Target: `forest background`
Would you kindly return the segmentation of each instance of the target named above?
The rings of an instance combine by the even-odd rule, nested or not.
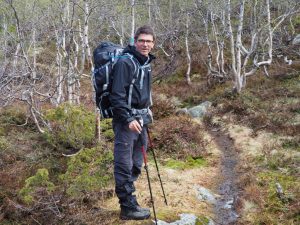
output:
[[[239,154],[238,167],[242,175],[239,177],[240,203],[236,208],[240,215],[237,224],[296,224],[299,220],[299,174],[300,84],[299,80],[300,58],[300,4],[298,0],[279,1],[275,0],[185,0],[103,0],[99,1],[89,0],[1,0],[0,5],[0,59],[0,170],[1,177],[0,196],[0,224],[51,224],[95,224],[90,213],[97,203],[101,209],[103,201],[112,198],[112,146],[113,134],[110,120],[99,121],[99,115],[95,107],[91,77],[93,66],[92,51],[102,41],[109,41],[126,46],[135,29],[144,24],[150,24],[156,32],[155,54],[157,58],[153,66],[153,89],[155,122],[153,128],[153,139],[162,167],[183,170],[196,166],[214,166],[217,159],[208,150],[209,141],[201,135],[215,126],[221,127],[229,132],[234,124],[241,135],[231,135],[235,143],[240,143],[244,138],[246,128],[251,130],[247,137],[257,139],[262,133],[270,135],[253,154]],[[212,105],[207,115],[197,124],[187,116],[175,113],[180,109],[191,107],[210,100]],[[106,221],[108,214],[114,218],[103,223],[118,224],[117,214],[101,211],[96,218]],[[175,219],[168,214],[159,215],[161,219],[171,221]],[[76,151],[77,155],[70,157],[64,156]],[[208,213],[205,217],[214,217]]]

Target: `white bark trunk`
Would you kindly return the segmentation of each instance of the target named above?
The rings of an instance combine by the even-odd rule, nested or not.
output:
[[[186,78],[187,84],[190,85],[191,83],[190,75],[191,69],[191,58],[189,48],[188,36],[189,34],[189,15],[187,12],[186,25],[186,32],[185,41],[186,49],[187,59],[187,63],[188,69],[187,67]]]
[[[134,45],[134,41],[135,25],[135,0],[131,0],[131,30],[130,45],[132,46]]]
[[[220,50],[218,36],[218,32],[216,28],[216,26],[214,20],[215,20],[214,17],[213,13],[211,13],[211,17],[212,29],[212,33],[215,39],[216,49],[217,53],[216,51],[216,61],[218,73],[220,73],[220,66],[219,62],[220,58]]]
[[[57,107],[63,100],[63,82],[62,65],[62,56],[60,48],[60,39],[58,31],[56,31],[56,51],[56,60],[57,70],[56,87],[56,92],[57,92],[56,96],[56,100],[54,103]]]
[[[93,68],[94,70],[93,65],[91,51],[89,44],[88,32],[89,26],[88,28],[89,14],[89,5],[87,0],[84,0],[85,17],[84,32],[84,41],[87,54],[88,61],[93,71]]]
[[[227,11],[228,9],[227,16],[228,29],[230,40],[230,45],[231,57],[231,61],[232,71],[235,78],[237,76],[236,65],[235,44],[233,33],[231,22],[231,0],[228,0],[227,3]]]
[[[237,32],[236,41],[236,71],[237,71],[235,79],[235,87],[238,93],[241,92],[241,91],[244,86],[245,82],[245,78],[243,73],[242,72],[242,60],[241,56],[242,40],[242,34],[244,15],[244,8],[245,0],[240,0],[240,7]]]
[[[86,56],[85,49],[85,45],[83,35],[83,31],[82,31],[80,19],[79,18],[78,23],[79,34],[81,45],[81,55],[80,70],[79,69],[80,74],[83,74],[85,63]]]
[[[266,0],[267,18],[268,37],[268,54],[269,58],[268,60],[257,63],[258,66],[266,65],[270,65],[272,63],[272,59],[273,43],[273,30],[271,26],[271,22],[270,5],[270,1],[268,0]]]
[[[7,58],[7,52],[8,50],[7,45],[8,47],[7,43],[7,39],[6,36],[7,38],[7,33],[8,29],[6,16],[4,14],[3,16],[3,24],[4,40],[4,64],[6,64]]]
[[[33,80],[37,79],[36,78],[36,31],[34,27],[33,29],[32,37],[33,47],[33,65],[32,69],[33,67],[32,76]]]
[[[18,63],[18,59],[19,55],[18,57],[19,52],[21,49],[21,45],[19,42],[16,47],[15,53],[14,53],[13,68],[13,73],[14,75],[17,68]]]
[[[151,24],[151,0],[148,0],[148,23]]]

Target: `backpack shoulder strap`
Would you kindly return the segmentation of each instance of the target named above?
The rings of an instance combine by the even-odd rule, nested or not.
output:
[[[131,108],[132,98],[133,86],[136,80],[138,79],[139,75],[139,71],[140,67],[141,67],[139,63],[134,57],[134,56],[128,53],[125,53],[124,56],[128,57],[131,61],[134,66],[134,75],[129,87],[128,100],[128,104],[131,109],[132,107]]]

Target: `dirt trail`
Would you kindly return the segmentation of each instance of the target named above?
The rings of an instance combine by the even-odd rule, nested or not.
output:
[[[237,182],[239,178],[239,175],[235,168],[238,162],[238,157],[233,141],[226,132],[218,127],[207,128],[210,135],[211,135],[221,154],[220,163],[220,171],[218,179],[217,189],[217,193],[220,197],[218,198],[214,208],[215,217],[214,222],[218,225],[230,225],[237,224],[238,216],[235,208],[238,197],[240,191],[237,185]]]
[[[211,154],[209,160],[210,164],[204,167],[182,170],[168,168],[160,165],[160,171],[168,201],[168,206],[165,205],[162,197],[160,184],[159,184],[153,162],[150,162],[149,166],[152,182],[152,186],[155,199],[155,205],[158,218],[170,223],[178,220],[181,213],[189,213],[205,218],[210,218],[214,225],[229,225],[237,224],[238,217],[235,208],[235,201],[239,194],[239,189],[236,183],[239,178],[239,174],[235,170],[238,160],[237,154],[233,141],[229,137],[226,131],[222,131],[219,127],[207,127],[205,132],[209,141],[209,150]],[[104,216],[99,214],[99,217],[94,214],[94,220],[89,222],[88,224],[94,225],[96,220],[101,216],[102,224],[146,225],[151,224],[151,220],[145,221],[119,221],[119,208],[117,198],[113,197],[108,199],[104,202],[99,202],[98,208],[105,209],[105,214],[109,214],[112,216]],[[151,207],[146,177],[144,171],[136,184],[137,189],[136,194],[139,201],[144,207]],[[196,187],[203,187],[215,194],[216,198],[216,203],[210,203],[205,200],[200,200],[197,198],[198,192]]]

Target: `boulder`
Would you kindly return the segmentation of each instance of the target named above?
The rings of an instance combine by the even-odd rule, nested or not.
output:
[[[197,106],[193,107],[189,109],[188,110],[188,114],[192,116],[194,118],[199,118],[203,117],[206,113],[209,107],[211,107],[212,103],[208,101],[206,101]]]
[[[197,194],[197,198],[201,201],[205,201],[211,204],[216,204],[216,198],[214,194],[209,190],[203,187],[199,186],[195,186],[195,187]]]
[[[186,108],[180,108],[182,109],[177,109],[175,113],[177,115],[188,115],[189,113],[188,114],[188,109]]]
[[[300,44],[300,34],[296,35],[296,36],[293,40],[292,44],[295,45],[296,45]]]

